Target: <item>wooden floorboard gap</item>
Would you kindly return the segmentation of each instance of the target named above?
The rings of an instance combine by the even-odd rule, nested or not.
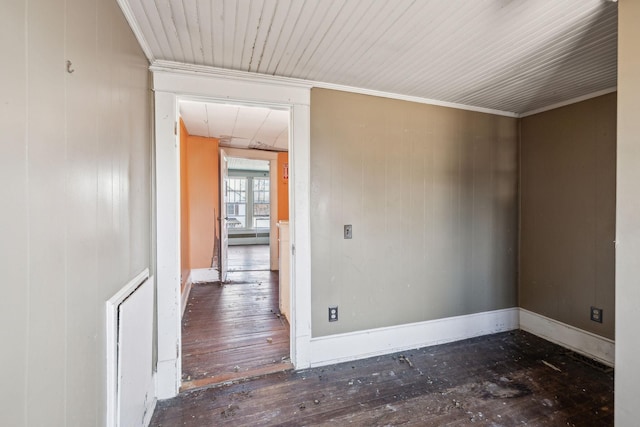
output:
[[[280,372],[183,393],[173,399],[159,402],[151,423],[152,427],[169,426],[322,426],[471,426],[612,426],[614,410],[613,392],[614,388],[613,373],[602,371],[577,360],[563,348],[526,332],[517,330],[472,339],[306,370]],[[552,370],[544,361],[557,368]]]

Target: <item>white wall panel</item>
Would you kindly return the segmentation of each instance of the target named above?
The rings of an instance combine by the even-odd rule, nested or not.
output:
[[[620,6],[620,60],[619,69],[620,89],[618,94],[617,143],[616,240],[616,264],[615,273],[616,279],[615,392],[615,415],[616,425],[624,427],[637,424],[638,386],[640,382],[640,370],[638,364],[638,355],[640,351],[640,343],[637,326],[640,321],[640,288],[637,281],[640,276],[640,264],[637,257],[640,252],[640,199],[638,195],[638,183],[640,179],[640,120],[640,105],[638,101],[640,94],[640,84],[638,77],[640,70],[640,28],[638,24],[640,17],[640,3],[624,0]]]
[[[148,63],[117,4],[109,0],[36,1],[15,1],[0,14],[2,56],[12,58],[3,75],[3,99],[2,176],[7,184],[2,191],[3,206],[11,206],[0,213],[2,227],[1,268],[11,292],[2,299],[11,307],[2,310],[4,346],[13,350],[2,353],[3,377],[12,384],[2,396],[1,425],[102,425],[105,421],[105,342],[103,303],[131,278],[150,264],[150,107]]]
[[[6,383],[14,386],[0,388],[0,400],[3,404],[0,419],[4,425],[25,426],[27,417],[26,397],[27,389],[25,377],[27,371],[29,299],[28,218],[28,197],[27,160],[28,152],[26,142],[28,137],[27,86],[27,41],[25,27],[27,10],[24,3],[16,2],[3,3],[3,15],[13,19],[0,19],[0,55],[11,60],[4,62],[3,77],[0,81],[0,125],[3,130],[0,137],[0,179],[3,184],[1,193],[3,208],[0,215],[0,266],[3,276],[3,297],[0,301],[0,340],[3,344],[3,350],[0,354],[0,374]]]
[[[66,228],[67,279],[66,348],[65,382],[66,386],[66,422],[70,425],[90,425],[96,421],[98,413],[96,404],[84,409],[87,401],[98,401],[99,378],[95,374],[101,365],[99,359],[86,356],[96,351],[95,343],[87,339],[96,333],[99,319],[95,311],[99,301],[95,285],[87,284],[87,278],[94,277],[97,271],[97,240],[89,238],[97,228],[97,205],[96,201],[98,145],[96,119],[99,113],[98,104],[94,102],[86,103],[87,99],[96,100],[98,91],[94,83],[99,63],[99,53],[96,48],[97,3],[80,0],[66,0],[67,13],[65,37],[65,52],[68,59],[72,61],[73,74],[63,73],[66,80],[65,96],[66,134],[67,142],[66,161],[60,164],[66,171],[67,198],[64,207],[64,217],[69,224]]]
[[[65,425],[66,365],[66,347],[65,342],[67,305],[66,234],[66,212],[64,202],[66,198],[66,117],[65,110],[64,1],[43,1],[29,2],[27,22],[29,27],[27,52],[29,56],[28,81],[28,160],[29,228],[27,237],[29,248],[29,302],[28,337],[27,406],[31,408],[40,407],[38,411],[29,410],[27,423],[35,425]]]

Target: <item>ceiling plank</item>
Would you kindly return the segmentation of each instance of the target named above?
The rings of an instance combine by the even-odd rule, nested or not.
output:
[[[327,86],[336,85],[392,94],[406,98],[426,99],[464,105],[470,108],[518,112],[530,111],[532,107],[543,108],[546,102],[558,103],[588,95],[589,90],[615,87],[617,79],[617,2],[598,0],[541,0],[531,1],[489,0],[462,2],[431,0],[246,0],[122,0],[128,2],[141,31],[148,42],[152,57],[162,60],[308,80]]]
[[[263,5],[252,45],[248,63],[246,70],[250,72],[254,72],[258,69],[264,54],[264,50],[267,42],[271,34],[271,31],[274,19],[279,2],[272,0],[266,0]]]
[[[223,29],[222,48],[222,59],[220,67],[230,69],[237,69],[234,65],[234,53],[237,19],[237,11],[238,3],[243,3],[232,0],[222,0],[222,25]]]
[[[150,10],[150,15],[159,18],[159,31],[163,31],[167,38],[169,47],[172,55],[172,59],[181,62],[187,62],[184,50],[179,37],[178,32],[173,17],[171,2],[168,0],[157,0],[150,2],[154,5],[154,10]]]

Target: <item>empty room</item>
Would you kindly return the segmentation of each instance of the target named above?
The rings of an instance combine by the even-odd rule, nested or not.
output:
[[[2,5],[3,53],[1,171],[4,178],[1,259],[6,293],[2,307],[3,377],[1,424],[14,426],[339,425],[636,426],[639,340],[635,328],[639,321],[640,179],[640,29],[640,5],[633,0],[483,1],[269,0],[21,0]]]

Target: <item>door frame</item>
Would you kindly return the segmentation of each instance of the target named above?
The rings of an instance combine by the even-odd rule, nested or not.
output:
[[[280,78],[199,66],[156,61],[151,67],[154,95],[156,205],[155,210],[156,226],[157,352],[156,394],[159,400],[177,396],[181,382],[180,216],[180,176],[179,161],[180,145],[178,127],[178,101],[182,99],[257,104],[278,108],[287,108],[290,112],[289,141],[289,164],[290,238],[291,260],[289,273],[291,286],[290,353],[292,363],[296,369],[310,368],[311,320],[310,192],[310,85],[284,81]]]
[[[219,279],[221,283],[227,282],[228,266],[228,221],[226,209],[227,200],[226,196],[226,192],[228,181],[228,159],[224,148],[218,147],[219,162],[218,179],[219,194],[218,201],[218,224],[220,232],[218,259],[218,267]]]
[[[270,204],[270,221],[269,225],[270,233],[269,237],[270,257],[269,266],[272,271],[278,270],[279,258],[277,228],[278,188],[278,177],[277,152],[227,147],[220,147],[219,149],[224,151],[229,158],[243,158],[257,160],[265,160],[269,162],[269,176],[270,180],[269,187],[271,203]],[[223,207],[220,205],[220,212],[223,213]],[[220,200],[222,204],[222,194]]]

